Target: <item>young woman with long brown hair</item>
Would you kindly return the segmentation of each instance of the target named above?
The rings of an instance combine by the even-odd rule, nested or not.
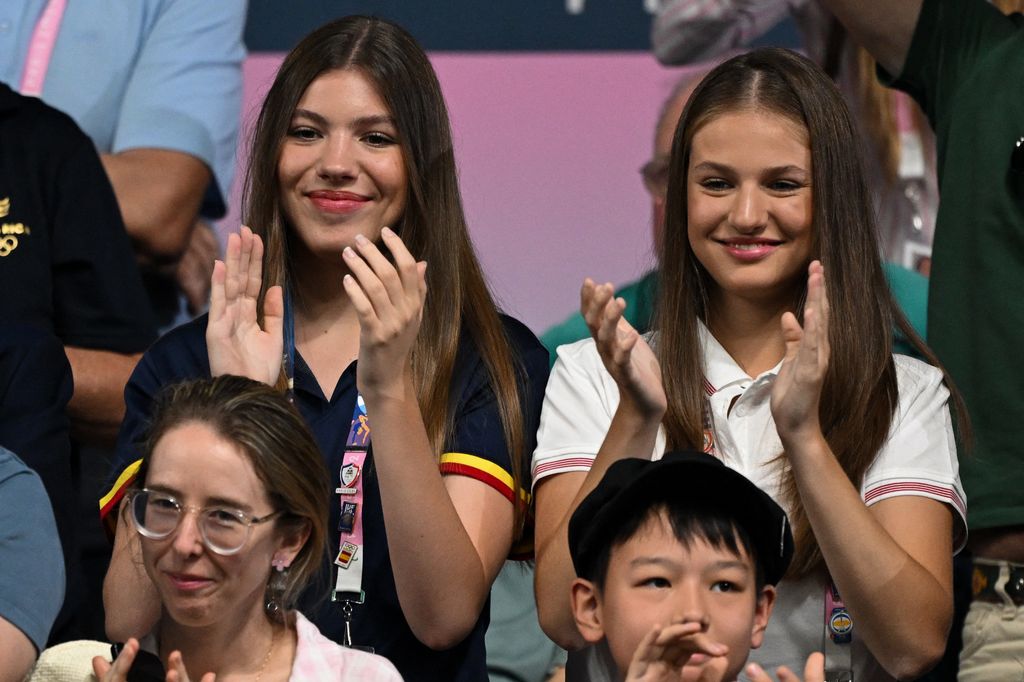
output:
[[[952,613],[951,556],[965,536],[965,506],[958,476],[947,383],[933,356],[906,323],[888,291],[879,260],[870,199],[856,149],[853,123],[838,91],[819,67],[787,50],[767,49],[736,57],[715,68],[696,89],[681,118],[673,143],[658,310],[653,336],[642,338],[622,320],[623,303],[613,298],[611,286],[584,282],[581,307],[594,339],[561,348],[545,399],[533,468],[537,509],[537,596],[542,627],[563,646],[579,646],[567,599],[572,575],[565,528],[573,509],[617,458],[658,456],[667,448],[698,447],[714,453],[778,499],[789,512],[798,548],[762,648],[750,657],[766,667],[800,669],[809,653],[824,648],[829,668],[865,681],[914,676],[928,670],[941,657]],[[893,325],[898,326],[933,365],[891,353]],[[585,664],[589,680],[606,677],[598,651]],[[700,663],[683,670],[685,679],[702,674]],[[651,589],[684,589],[652,578]]]
[[[230,237],[225,262],[215,268],[210,316],[164,337],[143,359],[127,390],[128,415],[120,437],[120,474],[130,479],[134,444],[157,386],[186,375],[241,374],[288,390],[315,433],[332,476],[330,589],[302,604],[312,620],[331,638],[373,648],[393,661],[406,679],[477,680],[485,676],[483,646],[489,588],[523,525],[523,462],[532,445],[547,369],[545,350],[523,325],[498,313],[475,258],[462,211],[448,119],[437,78],[423,51],[403,29],[380,19],[352,17],[330,23],[306,37],[285,59],[265,101],[255,130],[246,187],[245,218],[251,228]],[[141,599],[128,603],[114,588],[124,577],[107,579],[108,632],[123,639],[138,625]],[[122,482],[105,499],[106,509],[116,504]]]

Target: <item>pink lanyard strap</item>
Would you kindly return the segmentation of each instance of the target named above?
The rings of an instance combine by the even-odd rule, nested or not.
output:
[[[20,91],[23,95],[37,97],[41,95],[45,78],[47,73],[64,12],[66,8],[67,0],[49,0],[35,27],[29,47],[20,86]]]

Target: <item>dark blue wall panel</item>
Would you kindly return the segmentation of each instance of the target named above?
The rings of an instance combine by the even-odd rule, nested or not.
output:
[[[642,0],[370,0],[251,0],[245,41],[251,51],[288,51],[303,36],[314,28],[332,19],[349,14],[372,14],[390,19],[404,26],[430,51],[645,51],[649,49],[649,34],[652,15],[645,10]],[[786,21],[757,43],[797,46],[798,39],[792,24]]]

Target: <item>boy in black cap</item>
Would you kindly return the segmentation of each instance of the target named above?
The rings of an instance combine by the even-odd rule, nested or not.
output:
[[[575,511],[568,526],[570,555],[577,573],[571,596],[575,620],[582,635],[591,645],[605,642],[621,678],[659,680],[736,680],[751,650],[761,645],[775,598],[775,584],[783,577],[792,555],[793,541],[784,510],[754,484],[710,455],[688,451],[668,453],[660,460],[627,459],[616,462]]]

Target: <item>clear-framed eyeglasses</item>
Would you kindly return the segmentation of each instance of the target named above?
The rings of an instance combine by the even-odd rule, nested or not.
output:
[[[167,493],[145,489],[130,492],[127,499],[131,512],[131,517],[138,532],[144,537],[155,540],[165,539],[176,531],[185,513],[192,512],[197,513],[197,523],[201,537],[206,547],[217,554],[227,556],[235,554],[242,549],[250,536],[254,525],[269,521],[282,512],[276,511],[261,517],[253,516],[235,508],[217,505],[205,507],[186,506]]]

